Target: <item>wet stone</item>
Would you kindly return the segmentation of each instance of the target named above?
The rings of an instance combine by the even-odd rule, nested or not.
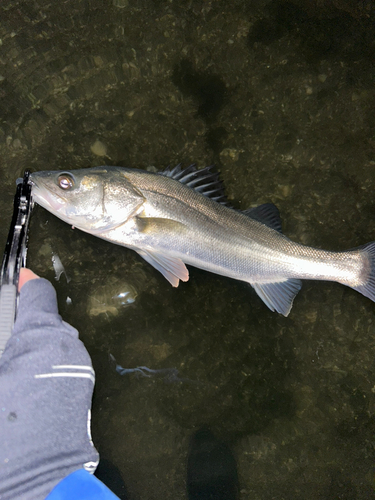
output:
[[[132,285],[125,283],[119,283],[117,284],[109,284],[97,287],[89,298],[87,311],[90,316],[97,316],[102,314],[106,315],[110,314],[116,316],[126,307],[134,303],[138,294],[136,290]]]
[[[90,147],[91,152],[97,156],[104,157],[102,156],[106,156],[107,152],[107,148],[105,144],[99,140],[96,140]]]

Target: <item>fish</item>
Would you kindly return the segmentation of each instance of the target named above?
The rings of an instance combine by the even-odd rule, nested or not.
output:
[[[158,172],[124,167],[106,166],[66,171],[41,171],[30,174],[33,200],[56,216],[74,227],[113,243],[131,248],[156,269],[175,287],[189,279],[187,265],[249,283],[270,310],[288,316],[303,279],[334,281],[353,288],[375,302],[375,241],[351,250],[334,252],[311,247],[294,242],[282,233],[280,215],[276,206],[268,203],[242,211],[230,207],[218,174],[210,166],[198,170],[194,164],[182,169],[180,164]]]

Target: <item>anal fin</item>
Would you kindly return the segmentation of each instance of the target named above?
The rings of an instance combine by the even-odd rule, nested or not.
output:
[[[251,283],[257,294],[269,308],[271,311],[275,311],[287,317],[292,307],[293,301],[296,295],[299,291],[302,285],[301,280],[295,279],[289,279],[281,282],[269,283]]]
[[[189,280],[189,273],[183,261],[177,258],[169,257],[159,254],[155,252],[142,250],[137,252],[137,253],[162,274],[169,281],[173,287],[178,287],[179,283],[179,279],[185,282]]]

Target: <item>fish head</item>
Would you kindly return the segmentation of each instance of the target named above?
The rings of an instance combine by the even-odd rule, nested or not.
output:
[[[30,179],[32,186],[32,195],[34,201],[64,221],[82,230],[95,234],[110,230],[126,222],[131,217],[137,214],[145,199],[126,178],[122,172],[114,167],[98,167],[69,171],[42,171],[31,174]]]

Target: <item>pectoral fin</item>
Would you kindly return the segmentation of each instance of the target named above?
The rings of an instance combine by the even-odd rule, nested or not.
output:
[[[270,283],[251,283],[259,297],[261,298],[271,311],[276,311],[281,314],[288,316],[292,306],[294,298],[300,289],[302,284],[300,280],[296,279],[289,279],[282,282]]]
[[[189,277],[188,271],[184,263],[180,259],[167,256],[159,254],[155,252],[142,250],[137,253],[142,257],[157,270],[162,273],[165,278],[170,282],[173,287],[177,287],[179,284],[179,280],[188,281]]]

